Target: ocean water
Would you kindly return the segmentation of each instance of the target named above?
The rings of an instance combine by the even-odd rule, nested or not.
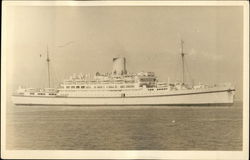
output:
[[[137,106],[108,106],[90,107],[56,106],[14,106],[10,101],[7,111],[7,117],[6,132],[7,130],[6,145],[7,149],[26,150],[225,150],[242,150],[242,103],[236,103],[232,106]]]

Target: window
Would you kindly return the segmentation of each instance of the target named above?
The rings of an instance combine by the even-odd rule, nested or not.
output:
[[[76,88],[80,88],[80,86],[76,86]]]
[[[71,88],[75,88],[75,86],[71,86]]]
[[[30,93],[30,95],[34,95],[34,93]]]
[[[66,86],[67,89],[71,88],[69,87],[71,86]]]
[[[85,86],[81,86],[81,88],[85,88]]]
[[[134,86],[132,85],[128,85],[125,87],[130,88],[134,88]]]

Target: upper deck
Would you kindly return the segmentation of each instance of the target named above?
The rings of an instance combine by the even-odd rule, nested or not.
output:
[[[137,89],[144,86],[148,88],[156,87],[157,82],[157,78],[155,76],[153,72],[141,72],[136,74],[128,73],[130,74],[120,75],[114,75],[109,73],[101,74],[98,71],[94,76],[87,74],[83,75],[83,74],[76,75],[76,74],[72,75],[69,79],[65,80],[64,81],[61,85],[60,91],[61,90],[65,89],[70,90],[70,89],[97,90],[105,90],[124,89]]]

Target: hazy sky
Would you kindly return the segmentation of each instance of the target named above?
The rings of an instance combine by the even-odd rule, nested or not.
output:
[[[73,73],[81,73],[111,72],[112,68],[112,57],[123,56],[127,58],[127,69],[129,72],[152,71],[156,73],[160,80],[167,81],[168,77],[172,81],[181,80],[181,69],[180,40],[184,39],[184,52],[187,53],[186,59],[188,70],[187,79],[193,79],[195,83],[199,82],[212,84],[214,83],[231,82],[236,86],[238,98],[242,96],[243,28],[243,11],[241,7],[8,7],[5,13],[7,17],[5,24],[7,36],[3,38],[6,45],[7,57],[8,82],[10,86],[15,87],[18,85],[35,86],[47,86],[47,71],[45,57],[47,44],[51,55],[52,71],[54,80],[62,81]]]

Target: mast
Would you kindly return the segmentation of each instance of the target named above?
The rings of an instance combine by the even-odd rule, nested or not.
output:
[[[50,61],[49,54],[48,47],[47,45],[47,59],[46,59],[48,67],[48,86],[50,89],[50,63],[49,65]]]
[[[185,41],[181,40],[181,50],[182,64],[182,84],[186,83],[185,82],[185,70],[184,57],[185,53],[183,51],[183,46],[184,42]]]

